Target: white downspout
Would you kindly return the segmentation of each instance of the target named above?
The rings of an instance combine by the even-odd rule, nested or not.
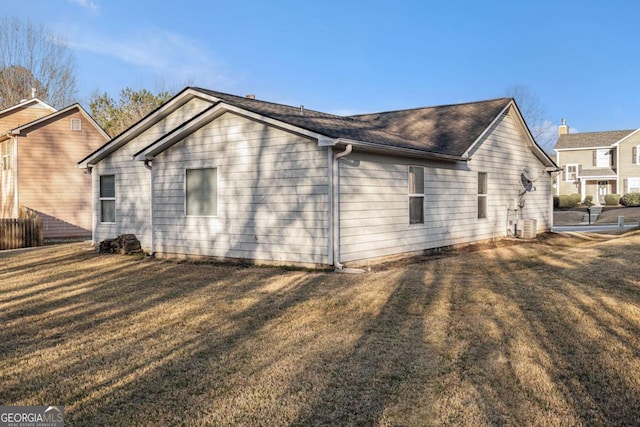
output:
[[[13,140],[13,151],[12,156],[14,171],[13,177],[14,181],[14,198],[13,217],[18,219],[19,213],[19,181],[18,176],[19,172],[18,167],[18,137],[14,135]]]
[[[333,158],[333,197],[332,199],[333,209],[333,263],[334,267],[341,270],[343,266],[340,262],[340,181],[339,165],[338,160],[348,155],[352,152],[352,145],[350,144],[346,146],[344,151],[335,154]]]
[[[153,256],[155,253],[155,238],[154,215],[154,173],[152,165],[152,160],[146,159],[148,160],[144,160],[144,165],[150,172],[150,228],[151,246],[149,255]]]
[[[562,173],[560,173],[556,178],[556,196],[560,196],[560,188],[562,181]],[[557,151],[556,162],[557,160],[557,164],[560,168],[561,161],[560,163],[560,151]]]
[[[334,188],[333,183],[334,171],[333,167],[334,161],[333,147],[329,146],[327,151],[328,171],[327,170],[328,178],[328,215],[329,219],[328,230],[328,251],[327,264],[331,265],[334,261],[334,203],[333,198]]]

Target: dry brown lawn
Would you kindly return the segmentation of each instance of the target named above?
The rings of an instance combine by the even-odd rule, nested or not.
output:
[[[379,266],[367,274],[355,275],[211,264],[182,263],[112,255],[98,255],[85,244],[70,244],[0,254],[0,405],[65,405],[67,425],[559,425],[638,425],[640,421],[640,233],[636,232],[622,236],[545,236],[537,242],[469,250]]]

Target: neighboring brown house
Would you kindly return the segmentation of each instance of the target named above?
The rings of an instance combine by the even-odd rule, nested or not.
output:
[[[621,195],[631,192],[640,192],[640,129],[620,130],[596,132],[569,133],[569,127],[563,119],[563,124],[559,126],[559,137],[555,147],[557,155],[557,164],[561,167],[562,173],[556,177],[556,195],[563,195],[575,193],[580,194],[583,201],[588,195],[593,197],[593,202],[597,204],[604,204],[606,194],[617,194]]]
[[[107,142],[110,138],[78,103],[58,111],[34,97],[0,112],[0,217],[9,218],[18,217],[20,207],[27,207],[37,212],[43,219],[43,233],[45,239],[90,237],[92,220],[91,191],[91,177],[83,171],[76,168],[76,162]]]

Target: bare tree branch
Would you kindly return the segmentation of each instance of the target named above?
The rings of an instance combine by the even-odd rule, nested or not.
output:
[[[37,92],[37,97],[57,108],[67,106],[76,100],[78,92],[75,71],[75,59],[74,54],[63,39],[48,32],[43,25],[36,25],[28,21],[5,17],[0,22],[0,109],[7,108],[31,96],[31,89],[35,88]]]
[[[516,84],[506,89],[505,95],[509,97],[514,98],[536,142],[546,151],[550,151],[555,143],[557,138],[557,132],[553,123],[550,119],[548,111],[538,95],[530,87],[520,84]]]

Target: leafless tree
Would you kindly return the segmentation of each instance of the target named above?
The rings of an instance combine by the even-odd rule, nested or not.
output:
[[[552,150],[557,138],[557,132],[546,107],[536,92],[526,85],[516,84],[506,89],[506,96],[514,98],[535,140],[541,147],[547,151]]]
[[[29,21],[5,17],[0,20],[0,109],[7,108],[31,96],[32,88],[36,88],[36,94],[38,98],[57,108],[67,106],[76,100],[78,90],[75,73],[75,57],[73,52],[63,39],[51,33],[42,25],[36,25]]]

